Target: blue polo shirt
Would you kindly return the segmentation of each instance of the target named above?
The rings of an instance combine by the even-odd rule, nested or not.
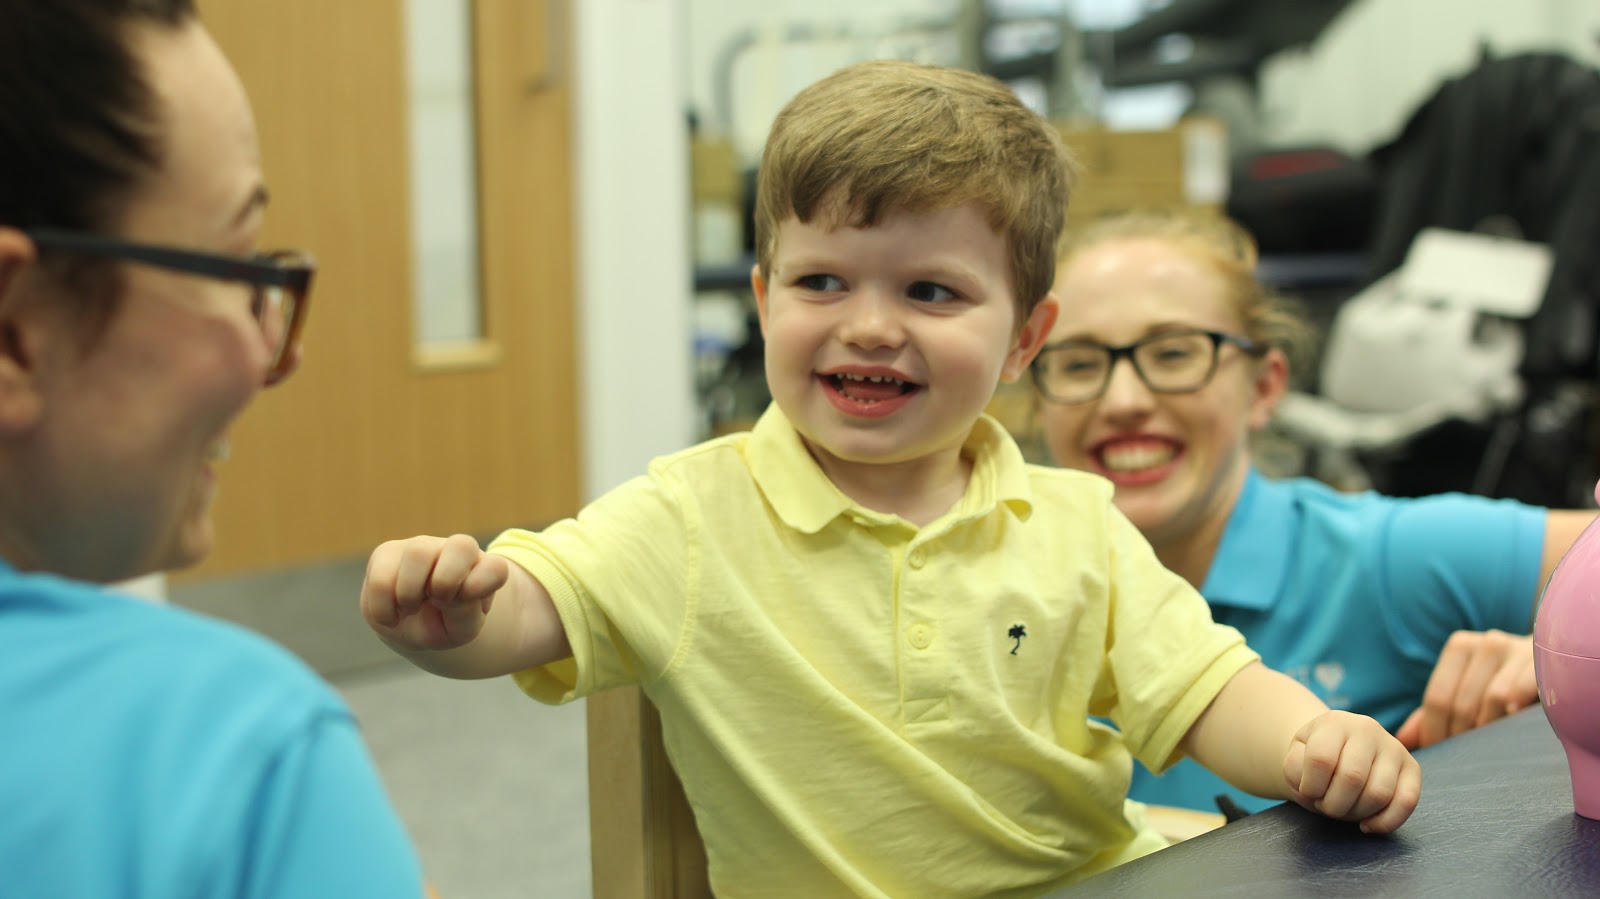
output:
[[[1497,629],[1522,634],[1530,632],[1543,546],[1546,510],[1512,501],[1457,494],[1395,499],[1374,493],[1344,494],[1312,479],[1270,480],[1251,470],[1229,520],[1202,591],[1217,621],[1237,628],[1266,664],[1297,679],[1333,708],[1371,715],[1393,732],[1418,705],[1446,639],[1457,630]],[[1226,793],[1245,809],[1258,810],[1276,803],[1241,793],[1193,761],[1184,760],[1159,777],[1135,768],[1131,796],[1140,801],[1216,811],[1215,796]]]
[[[303,897],[421,897],[421,864],[386,796],[347,706],[328,685],[288,652],[243,629],[176,608],[109,593],[99,587],[45,575],[21,575],[0,560],[0,897],[287,899]]]

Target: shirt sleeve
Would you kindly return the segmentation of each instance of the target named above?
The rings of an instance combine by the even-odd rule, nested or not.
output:
[[[572,658],[512,675],[521,688],[536,699],[550,703],[567,702],[608,688],[648,681],[667,669],[682,637],[689,610],[688,585],[699,563],[692,535],[698,528],[692,505],[682,501],[669,479],[653,474],[630,481],[585,508],[575,519],[564,520],[539,533],[511,529],[494,540],[488,548],[526,569],[550,593],[573,651]]]
[[[1208,604],[1190,584],[1163,567],[1144,538],[1113,506],[1108,513],[1107,528],[1111,556],[1112,638],[1108,660],[1116,698],[1108,714],[1122,732],[1132,754],[1157,774],[1180,759],[1179,743],[1224,685],[1241,669],[1258,658],[1235,629],[1213,621]]]
[[[1453,631],[1499,629],[1518,634],[1530,633],[1543,551],[1546,510],[1509,500],[1496,500],[1456,494],[1397,501],[1394,512],[1373,536],[1387,595],[1381,605],[1392,617],[1390,624],[1404,650],[1434,658]]]
[[[424,882],[420,862],[388,797],[352,719],[331,711],[318,715],[299,736],[288,742],[262,777],[253,806],[250,838],[240,895],[249,899],[287,899],[291,897],[336,896],[352,899],[388,899],[423,896]]]

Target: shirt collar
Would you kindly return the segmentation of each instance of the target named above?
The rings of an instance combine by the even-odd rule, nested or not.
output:
[[[1288,569],[1292,546],[1297,536],[1299,522],[1291,492],[1268,481],[1251,467],[1231,514],[1201,590],[1202,595],[1213,604],[1260,611],[1271,608],[1277,600]]]
[[[760,417],[744,447],[745,460],[757,484],[785,525],[803,533],[817,533],[840,515],[848,512],[866,520],[886,522],[895,518],[860,506],[838,489],[815,462],[797,431],[774,402]],[[1027,476],[1027,465],[1014,441],[998,422],[986,415],[979,418],[963,446],[963,453],[973,460],[973,471],[965,494],[948,515],[960,520],[981,517],[1001,503],[1025,521],[1032,513],[1031,485]]]

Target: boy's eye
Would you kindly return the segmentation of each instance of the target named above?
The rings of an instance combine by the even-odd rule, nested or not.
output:
[[[815,274],[799,277],[795,283],[801,288],[812,291],[823,292],[834,292],[842,289],[842,281],[837,277],[826,274]]]
[[[923,281],[912,284],[907,293],[909,297],[920,302],[937,303],[942,303],[956,298],[956,294],[949,289],[935,283]]]

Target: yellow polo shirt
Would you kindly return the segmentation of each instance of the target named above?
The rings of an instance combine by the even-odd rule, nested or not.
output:
[[[573,658],[514,675],[525,691],[544,702],[564,702],[619,684],[639,683],[661,712],[666,748],[697,816],[716,892],[732,897],[845,895],[915,897],[1030,895],[1086,876],[1163,845],[1125,800],[1133,755],[1159,771],[1177,759],[1179,741],[1224,684],[1255,657],[1235,630],[1213,623],[1203,598],[1161,566],[1142,537],[1113,507],[1111,485],[1091,474],[1026,465],[1009,435],[992,419],[979,420],[964,449],[974,463],[967,493],[949,513],[924,527],[860,507],[833,487],[775,405],[748,434],[730,435],[658,460],[637,478],[541,533],[509,530],[490,546],[530,571],[552,594],[574,652]],[[1121,733],[1090,719],[1113,719]]]

